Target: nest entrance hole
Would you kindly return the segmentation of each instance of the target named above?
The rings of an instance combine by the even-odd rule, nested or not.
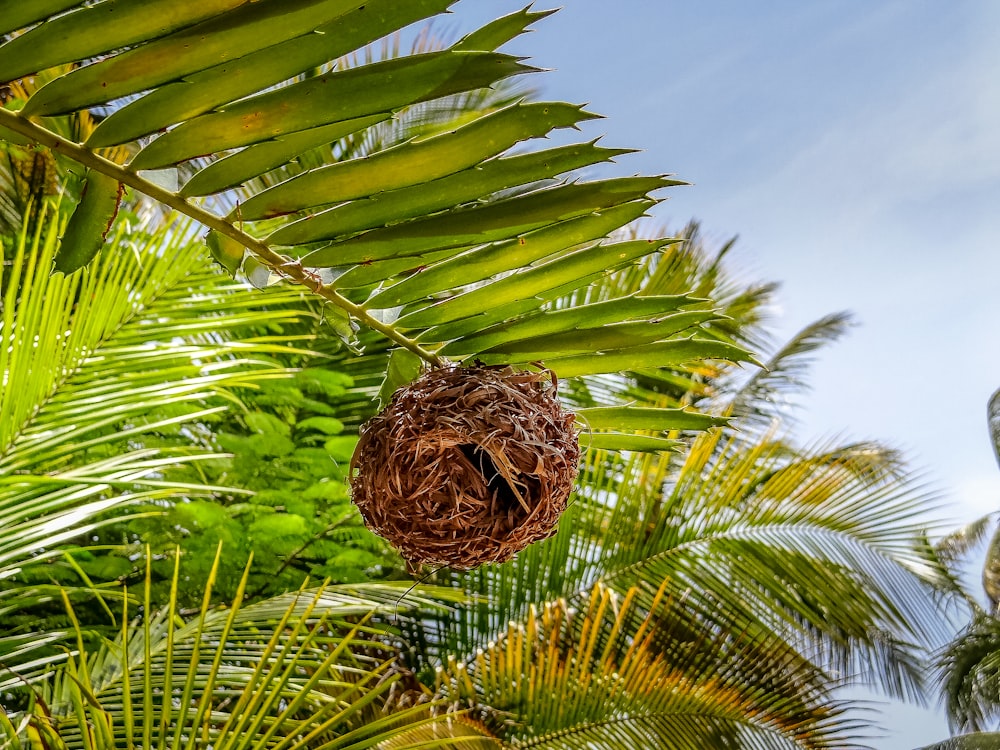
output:
[[[503,512],[526,507],[523,498],[516,492],[507,479],[499,470],[488,452],[480,446],[473,444],[461,444],[457,446],[459,450],[472,466],[482,477],[484,486],[490,491],[502,507]]]

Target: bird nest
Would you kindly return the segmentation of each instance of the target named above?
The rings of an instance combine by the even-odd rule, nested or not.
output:
[[[555,381],[550,372],[535,372],[477,365],[468,368],[446,367],[432,370],[395,393],[389,406],[363,426],[351,464],[352,497],[369,527],[392,543],[410,563],[427,563],[466,569],[486,563],[507,561],[529,544],[552,535],[576,480],[580,452],[573,413],[563,410],[556,398]]]

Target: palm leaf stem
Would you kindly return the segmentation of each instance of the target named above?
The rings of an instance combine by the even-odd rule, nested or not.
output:
[[[136,173],[5,109],[0,106],[0,128],[6,128],[25,136],[87,167],[110,177],[232,239],[246,247],[257,260],[285,279],[302,286],[348,313],[352,317],[433,365],[440,366],[444,362],[438,355],[426,349],[391,325],[386,324],[374,317],[361,305],[353,303],[299,263],[273,250],[269,245],[247,233],[213,213],[193,204],[178,194],[141,177]]]

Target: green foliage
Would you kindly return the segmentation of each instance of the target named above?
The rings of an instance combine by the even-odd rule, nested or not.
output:
[[[956,604],[960,620],[952,638],[936,655],[936,675],[942,699],[954,737],[924,750],[956,750],[1000,747],[1000,734],[984,731],[993,728],[1000,711],[1000,623],[1000,531],[996,527],[996,513],[990,513],[954,531],[932,544],[928,540],[922,548],[927,564],[938,570],[941,579],[940,592],[951,604]],[[982,568],[982,585],[987,605],[967,587],[966,576],[970,555],[986,547]],[[1000,390],[992,395],[987,405],[987,420],[990,438],[1000,462]]]
[[[341,704],[370,693],[378,712],[358,707],[351,741],[368,741],[375,726],[387,748],[425,741],[472,747],[614,747],[637,742],[659,746],[844,747],[859,735],[850,706],[831,692],[845,682],[876,684],[894,695],[912,696],[921,689],[920,643],[939,625],[920,560],[911,548],[927,498],[904,480],[893,454],[868,444],[801,449],[766,432],[720,427],[691,441],[690,434],[714,419],[680,408],[695,401],[724,413],[737,401],[763,415],[789,381],[776,376],[738,388],[722,362],[699,368],[659,368],[581,379],[567,397],[588,404],[590,418],[608,431],[631,428],[633,417],[657,432],[646,437],[690,444],[688,455],[588,452],[577,492],[556,536],[525,551],[514,562],[469,573],[435,573],[457,601],[445,612],[400,585],[388,586],[373,616],[370,634],[388,654],[380,665],[426,701],[436,689],[443,716],[419,705],[407,716],[436,728],[405,725],[377,681],[362,682]],[[213,592],[239,604],[246,593],[274,594],[322,565],[367,577],[392,564],[361,541],[356,520],[317,537],[346,505],[343,470],[354,446],[353,427],[372,408],[371,398],[387,368],[385,351],[354,355],[314,332],[321,319],[293,290],[275,287],[259,311],[254,294],[199,263],[191,248],[193,278],[178,267],[178,253],[147,272],[176,274],[184,283],[158,285],[162,304],[149,297],[138,315],[94,342],[96,361],[107,375],[95,397],[78,404],[64,388],[95,388],[90,377],[51,385],[49,392],[95,421],[85,451],[70,456],[49,444],[64,475],[90,451],[105,450],[101,492],[107,492],[108,462],[135,471],[117,452],[124,441],[146,453],[167,491],[155,498],[166,515],[127,518],[100,534],[141,533],[157,546],[147,574],[150,603],[169,601],[178,613],[211,606],[198,576],[214,574]],[[166,738],[193,726],[217,739],[243,726],[228,707],[266,692],[243,686],[266,685],[317,666],[294,633],[336,636],[326,630],[269,630],[288,598],[255,599],[240,609],[257,638],[221,639],[216,632],[237,608],[210,610],[211,618],[185,615],[174,661],[136,662],[134,671],[117,669],[110,639],[98,655],[84,637],[87,664],[108,664],[107,694],[86,698],[83,660],[52,647],[77,631],[71,619],[57,619],[59,589],[16,578],[11,611],[47,618],[48,634],[0,639],[17,676],[6,677],[8,691],[25,679],[43,681],[45,705],[27,702],[6,726],[55,726],[69,746],[106,726],[126,745],[127,727],[167,726]],[[90,583],[72,599],[75,616],[90,625],[127,621],[117,577],[129,583],[145,578],[132,557],[81,549],[61,562],[65,571],[79,569]],[[646,290],[666,298],[674,293],[654,260],[595,284],[590,303]],[[169,682],[185,708],[163,723],[159,702],[147,703],[145,662],[154,685],[165,681],[167,662],[180,665]],[[232,367],[243,374],[217,390],[193,389],[190,404],[163,377],[209,378]],[[32,311],[34,284],[50,294],[68,277],[40,275],[25,286],[12,309]],[[254,662],[252,674],[238,668],[244,651],[269,645],[293,661]],[[160,620],[143,618],[113,643],[142,643]],[[813,351],[793,346],[769,360],[773,374]],[[203,683],[185,675],[212,677],[232,702],[209,705]],[[673,269],[704,263],[696,242],[669,261]],[[316,675],[358,668],[342,651]],[[175,558],[163,557],[174,540],[182,544],[182,574],[174,579]],[[259,572],[231,576],[254,548]],[[53,422],[44,408],[30,412],[44,435]],[[709,319],[702,329],[706,337],[730,338]],[[11,455],[23,457],[33,444],[16,439]],[[102,607],[92,594],[103,589],[118,593]],[[127,502],[108,492],[106,509]],[[399,658],[420,671],[415,677],[400,668]],[[119,254],[101,255],[98,263],[118,263]],[[122,388],[125,382],[147,383],[149,390]],[[414,615],[396,619],[396,603]],[[201,660],[189,649],[204,640]]]
[[[0,132],[88,168],[88,183],[126,186],[208,226],[209,251],[219,264],[263,287],[279,278],[298,283],[326,301],[336,332],[353,345],[359,326],[379,333],[377,348],[396,346],[435,366],[450,357],[523,367],[545,365],[567,380],[637,368],[653,360],[675,368],[709,359],[749,360],[742,345],[702,336],[702,324],[719,316],[699,300],[651,297],[638,306],[623,297],[602,312],[614,311],[615,323],[580,325],[581,316],[551,315],[542,333],[532,323],[570,303],[608,273],[670,250],[672,238],[615,241],[615,233],[655,204],[654,192],[682,183],[663,176],[578,180],[573,173],[627,153],[588,142],[549,147],[545,138],[595,117],[580,106],[561,102],[526,102],[504,94],[511,78],[537,70],[498,49],[547,14],[523,10],[497,19],[449,46],[428,45],[409,54],[363,54],[364,45],[446,10],[448,1],[347,3],[343,0],[269,0],[248,4],[220,2],[181,11],[169,4],[61,8],[0,44],[0,78],[39,73],[38,89],[21,80],[18,99],[0,108]],[[107,190],[85,193],[59,264],[67,272],[84,263],[100,245],[111,205]],[[653,424],[592,438],[600,445],[647,450],[670,448],[669,442],[627,436],[656,429]],[[82,116],[93,106],[105,107],[98,127],[67,134],[57,123]],[[478,338],[484,328],[500,325],[515,333],[498,342]],[[392,136],[391,121],[411,123]],[[232,207],[225,217],[213,211],[221,205]],[[13,13],[7,24],[28,17]]]
[[[229,599],[251,553],[257,561],[250,574],[248,592],[254,597],[275,595],[299,587],[308,578],[349,584],[401,574],[403,563],[387,544],[366,529],[348,496],[347,473],[356,438],[335,415],[339,400],[353,384],[349,377],[329,368],[309,367],[295,371],[286,379],[266,381],[241,396],[241,406],[216,417],[206,444],[225,454],[189,467],[178,468],[171,474],[193,484],[203,483],[240,489],[239,494],[216,493],[210,498],[177,503],[163,516],[130,521],[127,529],[165,558],[153,566],[161,582],[154,598],[161,600],[170,564],[166,557],[175,546],[182,548],[191,585],[181,582],[179,597],[185,607],[200,599],[200,582],[211,566],[215,550],[221,542],[226,552],[219,564],[218,593]]]
[[[776,405],[816,347],[840,334],[848,320],[832,315],[775,351],[760,324],[773,287],[736,283],[691,227],[682,237],[641,237],[622,229],[656,203],[651,194],[679,183],[664,176],[577,180],[573,173],[625,153],[589,142],[550,147],[542,138],[593,117],[579,106],[504,97],[508,79],[534,69],[498,49],[543,15],[526,9],[496,20],[452,45],[378,56],[364,45],[448,8],[448,0],[296,0],[78,3],[49,0],[0,10],[0,78],[38,73],[4,88],[0,118],[7,162],[0,172],[6,265],[0,275],[0,517],[1,733],[13,747],[609,747],[846,747],[863,733],[836,688],[862,683],[908,699],[921,695],[924,653],[941,628],[932,589],[954,581],[916,552],[928,498],[906,475],[894,453],[871,443],[800,447],[783,434]],[[578,409],[587,451],[577,491],[556,535],[502,566],[430,573],[438,589],[370,581],[397,573],[397,558],[359,525],[344,481],[358,423],[423,366],[448,359],[553,368],[567,403]],[[190,241],[192,232],[141,204],[126,203],[104,244],[112,185],[120,184],[208,227],[213,261],[262,290],[232,282]],[[766,375],[742,376],[731,363],[751,361],[747,349],[772,349]],[[71,213],[70,228],[66,274],[49,274]],[[82,194],[82,166],[104,181],[93,205]],[[307,575],[352,583],[305,588]],[[96,129],[87,108],[102,106]]]
[[[839,717],[844,707],[830,701],[821,711],[810,711],[806,698],[812,665],[761,635],[704,632],[697,647],[671,640],[658,616],[642,608],[640,588],[631,588],[622,595],[600,584],[572,605],[562,599],[530,607],[523,620],[510,622],[498,637],[466,664],[451,657],[439,678],[439,692],[457,703],[467,702],[510,747],[565,748],[685,747],[747,747],[764,748],[815,747],[823,724]],[[749,683],[738,668],[705,671],[697,662],[713,649],[735,662],[753,660],[769,688],[762,692],[760,682]],[[654,601],[666,596],[667,582],[654,592]]]
[[[397,560],[379,540],[362,528],[348,499],[344,477],[354,439],[335,414],[352,381],[303,349],[323,328],[322,318],[295,288],[274,288],[262,294],[233,283],[209,267],[198,247],[185,239],[185,226],[164,227],[149,235],[119,231],[112,239],[115,252],[106,252],[80,275],[48,274],[62,225],[57,216],[31,245],[22,232],[7,272],[0,325],[0,360],[6,385],[0,396],[0,512],[5,531],[0,544],[0,572],[5,580],[0,609],[4,632],[65,624],[54,583],[79,587],[78,597],[89,599],[87,618],[106,619],[106,608],[94,594],[118,597],[123,583],[142,575],[133,562],[146,542],[156,550],[157,598],[169,588],[171,557],[178,544],[184,549],[189,573],[178,593],[184,606],[196,605],[219,541],[227,542],[220,593],[229,597],[251,552],[261,561],[251,593],[278,592],[297,588],[308,575],[344,582],[391,575]],[[74,541],[86,532],[95,548],[75,549]],[[300,368],[312,356],[315,367]]]
[[[554,748],[646,746],[681,747],[849,747],[865,738],[866,725],[854,719],[854,705],[836,698],[834,687],[859,683],[902,699],[917,700],[924,694],[927,652],[946,637],[947,628],[933,602],[940,577],[916,550],[931,498],[905,474],[895,453],[873,443],[798,446],[781,433],[779,407],[792,382],[782,371],[802,376],[802,362],[816,347],[788,345],[769,358],[770,379],[737,378],[735,369],[722,363],[695,372],[665,368],[587,379],[569,397],[618,412],[615,403],[629,397],[633,409],[674,405],[674,392],[726,414],[738,403],[756,418],[694,437],[684,455],[587,452],[580,483],[556,535],[523,551],[514,562],[465,573],[435,572],[429,580],[477,593],[481,599],[412,634],[426,681],[439,661],[447,663],[445,694],[463,696],[511,745]],[[738,286],[695,240],[669,262],[671,271],[710,297],[715,282],[744,314],[739,331],[746,338],[763,336],[759,317],[769,302],[770,288]],[[654,261],[607,278],[608,296],[648,288],[669,293],[669,278]],[[817,325],[802,335],[814,343],[835,338],[841,326]],[[712,284],[699,274],[711,267]]]
[[[69,220],[61,238],[60,249],[54,259],[54,270],[65,273],[71,273],[89,264],[104,245],[118,211],[123,188],[115,179],[88,169],[84,182],[81,199]]]
[[[117,634],[113,639],[90,640],[67,601],[75,649],[53,663],[24,665],[17,673],[0,672],[0,687],[27,693],[23,710],[0,709],[0,739],[13,749],[40,746],[66,750],[85,749],[206,747],[229,748],[337,748],[358,750],[437,722],[426,701],[404,705],[396,695],[405,688],[407,675],[399,666],[391,634],[368,623],[374,615],[409,618],[415,610],[434,611],[442,606],[426,596],[411,595],[401,604],[404,586],[369,584],[353,587],[322,586],[252,603],[242,603],[249,579],[239,576],[231,604],[222,608],[211,605],[213,585],[220,573],[221,549],[200,585],[204,595],[200,606],[186,613],[179,608],[180,558],[175,558],[164,606],[155,609],[149,568],[140,591],[141,615],[124,599]]]
[[[917,749],[920,750],[1000,750],[1000,732],[978,732],[961,735]]]

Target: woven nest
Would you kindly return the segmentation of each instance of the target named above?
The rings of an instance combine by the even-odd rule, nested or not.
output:
[[[490,562],[505,562],[527,545],[551,535],[566,505],[578,472],[579,448],[573,414],[562,409],[555,397],[554,381],[549,372],[530,372],[496,367],[436,368],[395,393],[388,407],[364,425],[351,464],[352,497],[369,527],[395,545],[410,563],[426,563],[466,569]]]

